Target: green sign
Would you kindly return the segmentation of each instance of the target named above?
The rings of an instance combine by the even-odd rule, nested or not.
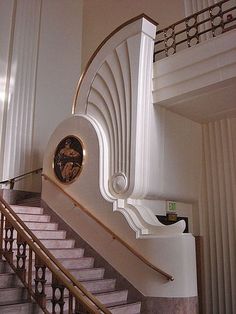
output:
[[[168,201],[167,204],[167,211],[176,212],[177,208],[177,206],[176,202],[172,201]]]

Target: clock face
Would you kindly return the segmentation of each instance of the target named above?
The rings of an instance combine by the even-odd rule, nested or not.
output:
[[[66,137],[62,140],[60,142],[57,146],[54,157],[54,161],[53,166],[55,175],[60,182],[67,184],[73,182],[80,173],[82,169],[83,161],[83,148],[81,140],[79,138],[70,135]]]

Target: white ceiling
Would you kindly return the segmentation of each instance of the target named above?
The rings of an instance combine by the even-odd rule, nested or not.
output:
[[[236,78],[233,78],[195,91],[190,93],[184,94],[180,96],[174,97],[163,102],[160,102],[159,104],[172,111],[188,118],[194,121],[202,123],[209,121],[217,120],[228,117],[229,118],[236,117]]]

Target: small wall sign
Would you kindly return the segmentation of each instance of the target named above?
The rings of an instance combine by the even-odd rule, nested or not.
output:
[[[55,175],[61,182],[65,183],[69,183],[73,182],[80,173],[82,169],[83,159],[83,148],[82,143],[79,138],[71,135],[66,137],[62,140],[60,142],[57,146],[54,157],[54,161],[53,166]]]
[[[171,213],[176,212],[177,208],[177,205],[175,201],[167,201],[166,204],[166,208],[167,212],[173,212]]]

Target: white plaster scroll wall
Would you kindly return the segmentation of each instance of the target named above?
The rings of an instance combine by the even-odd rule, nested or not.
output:
[[[98,219],[148,260],[161,269],[174,276],[174,282],[168,281],[162,276],[148,267],[139,260],[92,219],[85,214],[80,208],[76,207],[71,200],[49,181],[43,180],[42,198],[53,209],[83,238],[116,269],[124,276],[142,293],[146,296],[159,297],[189,297],[197,295],[196,280],[195,248],[194,239],[191,234],[187,234],[175,236],[168,235],[160,237],[152,236],[137,239],[135,233],[129,226],[125,217],[119,212],[113,212],[113,204],[105,200],[102,196],[99,189],[99,167],[100,157],[99,146],[100,144],[94,127],[88,119],[79,115],[76,115],[63,121],[57,128],[51,137],[44,156],[44,171],[50,178],[55,179],[52,163],[55,150],[60,140],[69,134],[79,137],[84,144],[85,157],[82,171],[78,179],[69,185],[65,185],[57,181],[57,184],[92,213]]]
[[[151,118],[153,114],[151,91],[152,91],[152,60],[155,31],[155,26],[145,18],[140,19],[123,28],[109,39],[98,52],[88,68],[79,87],[79,92],[75,104],[75,111],[90,120],[97,131],[100,143],[100,152],[102,156],[100,164],[100,189],[105,199],[112,202],[114,210],[121,210],[131,227],[136,231],[137,237],[148,235],[171,233],[181,233],[184,229],[184,222],[182,221],[167,227],[157,221],[152,211],[136,200],[143,199],[149,193],[148,186],[151,172],[150,163],[151,153],[157,155],[158,151],[150,149],[156,145],[150,141],[152,130]]]
[[[95,216],[140,253],[157,266],[170,273],[175,277],[174,282],[168,283],[159,275],[148,269],[125,249],[107,235],[105,231],[87,217],[48,181],[44,181],[42,198],[53,208],[83,237],[109,261],[112,265],[132,282],[144,295],[153,296],[163,296],[184,297],[197,295],[196,283],[195,246],[192,234],[181,235],[183,223],[170,228],[159,224],[152,210],[137,201],[142,198],[146,195],[148,185],[141,174],[149,175],[149,157],[148,153],[152,143],[149,142],[148,121],[152,103],[151,96],[153,32],[153,26],[146,20],[140,19],[113,36],[96,56],[83,79],[78,98],[76,113],[73,117],[62,122],[55,131],[52,136],[46,151],[44,161],[44,172],[55,180],[52,165],[53,157],[56,147],[61,139],[70,134],[78,136],[85,144],[85,162],[80,177],[70,185],[58,184],[75,199],[90,210]],[[122,114],[122,110],[130,110],[128,122],[126,114]],[[113,114],[114,121],[111,118],[111,112],[116,110],[119,114]],[[112,77],[114,67],[117,71],[116,76]],[[113,143],[115,137],[119,150]],[[127,269],[127,263],[132,266],[132,270]],[[121,211],[123,215],[118,212],[112,212],[117,209]],[[118,132],[126,132],[124,136]],[[146,34],[151,31],[152,36]],[[113,129],[116,124],[118,129]]]

